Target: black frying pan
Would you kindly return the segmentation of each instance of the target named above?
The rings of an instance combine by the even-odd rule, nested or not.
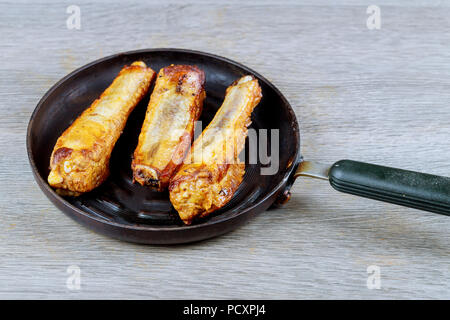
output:
[[[148,49],[118,54],[98,60],[76,70],[59,81],[41,99],[31,117],[27,133],[27,150],[33,173],[39,186],[50,200],[60,209],[75,220],[97,232],[126,241],[151,244],[170,244],[192,242],[217,236],[232,230],[272,205],[281,205],[290,198],[289,189],[297,176],[305,175],[329,180],[332,186],[340,191],[442,214],[450,215],[450,178],[436,176],[346,160],[340,161],[330,167],[303,161],[300,152],[300,142],[299,127],[294,113],[289,103],[277,88],[262,76],[247,67],[225,58],[197,51],[174,49]],[[252,127],[256,129],[279,129],[280,145],[279,172],[274,175],[260,175],[261,163],[247,164],[244,180],[232,200],[224,207],[210,216],[189,226],[183,225],[169,202],[168,193],[155,192],[132,182],[131,158],[144,117],[149,97],[144,98],[130,116],[123,134],[118,141],[112,154],[110,164],[111,174],[107,181],[98,188],[77,198],[64,198],[55,193],[47,183],[50,155],[57,138],[85,108],[91,104],[111,82],[123,66],[141,59],[155,70],[171,64],[194,64],[206,72],[206,91],[207,95],[201,120],[205,126],[213,117],[223,100],[226,88],[236,79],[249,73],[258,78],[264,96],[252,115]]]

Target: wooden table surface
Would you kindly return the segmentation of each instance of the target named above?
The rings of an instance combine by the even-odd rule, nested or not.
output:
[[[297,180],[292,190],[292,200],[282,208],[263,213],[246,225],[222,237],[189,245],[175,246],[144,246],[120,242],[91,232],[64,215],[47,200],[33,179],[26,152],[25,142],[27,122],[38,101],[57,80],[82,65],[109,54],[136,49],[165,47],[188,48],[214,53],[236,60],[263,74],[281,90],[294,107],[301,126],[302,152],[306,159],[328,163],[347,158],[450,176],[450,8],[448,1],[340,1],[338,6],[332,1],[227,1],[223,3],[202,1],[164,1],[52,2],[0,0],[1,55],[0,68],[0,298],[262,298],[323,299],[336,298],[450,298],[450,218],[338,193],[325,182],[306,179]],[[381,29],[369,30],[366,24],[368,6],[373,4],[380,7]],[[66,22],[70,15],[66,10],[70,4],[78,5],[81,13],[81,29],[68,29]],[[380,271],[380,290],[367,287],[369,265]],[[71,282],[69,266],[79,266],[81,283],[79,291]]]

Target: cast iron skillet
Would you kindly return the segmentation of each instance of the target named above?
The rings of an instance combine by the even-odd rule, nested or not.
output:
[[[37,183],[48,198],[62,211],[80,223],[100,233],[126,241],[150,244],[170,244],[191,242],[209,238],[223,234],[239,226],[256,214],[266,210],[272,205],[280,205],[290,198],[289,190],[296,177],[302,175],[327,179],[336,190],[443,214],[450,215],[450,178],[441,177],[347,160],[340,161],[329,167],[303,161],[300,152],[300,142],[299,127],[294,113],[289,103],[273,84],[253,70],[231,60],[211,54],[181,49],[146,49],[118,54],[98,60],[80,68],[63,78],[50,89],[39,102],[30,119],[27,134],[27,149],[30,162]],[[107,181],[98,188],[77,198],[64,198],[55,193],[46,181],[49,173],[49,159],[56,140],[78,115],[95,100],[111,82],[123,66],[137,60],[143,60],[156,71],[169,64],[194,64],[206,72],[206,98],[201,119],[204,127],[209,123],[224,98],[225,90],[233,81],[244,75],[251,74],[257,78],[262,88],[263,98],[252,115],[252,127],[256,129],[279,129],[280,149],[279,169],[276,175],[261,175],[260,170],[263,164],[247,164],[244,180],[233,198],[225,207],[208,217],[189,226],[183,225],[170,203],[167,192],[159,193],[133,183],[130,166],[131,158],[144,117],[149,96],[143,99],[130,116],[125,129],[113,151],[110,164],[111,174]],[[271,142],[269,138],[268,151]]]

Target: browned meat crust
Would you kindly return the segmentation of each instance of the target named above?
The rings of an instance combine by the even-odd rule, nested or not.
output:
[[[169,188],[170,194],[170,200],[184,222],[189,225],[195,217],[203,217],[225,205],[233,196],[242,181],[245,170],[244,164],[239,162],[238,157],[244,146],[247,133],[247,127],[251,121],[251,113],[262,97],[261,90],[257,80],[251,76],[244,76],[227,88],[225,100],[212,121],[195,141],[185,161],[176,174],[171,180]]]
[[[156,81],[155,88],[151,96],[146,115],[139,138],[138,144],[133,156],[132,167],[134,180],[143,185],[147,185],[161,191],[168,186],[170,179],[182,162],[192,142],[195,122],[200,116],[205,96],[204,84],[205,78],[204,72],[194,66],[184,65],[171,65],[160,70]]]
[[[49,184],[60,194],[75,196],[90,191],[100,185],[109,175],[109,159],[114,146],[122,131],[131,112],[148,90],[151,83],[156,73],[142,61],[138,61],[129,66],[125,66],[111,84],[91,106],[84,111],[58,139],[53,150],[50,161],[51,170],[48,179]]]

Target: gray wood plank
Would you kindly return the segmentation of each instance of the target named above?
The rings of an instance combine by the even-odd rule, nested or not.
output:
[[[0,120],[0,298],[367,298],[450,298],[450,218],[337,193],[324,182],[304,179],[298,180],[293,187],[291,200],[285,207],[264,213],[242,228],[216,239],[183,246],[140,246],[116,241],[93,233],[78,225],[53,207],[34,182],[28,163],[25,147],[26,126],[34,107],[49,87],[66,74],[91,61],[118,52],[149,47],[175,47],[195,49],[222,55],[246,64],[273,81],[293,105],[302,128],[302,151],[305,158],[329,163],[346,158],[377,163],[450,176],[450,38],[449,3],[445,1],[376,1],[381,9],[381,30],[367,30],[366,9],[373,1],[343,1],[337,6],[331,1],[228,1],[222,4],[208,1],[131,2],[113,1],[92,3],[84,0],[76,3],[81,9],[81,30],[67,30],[67,2],[1,1]],[[81,268],[81,291],[71,291],[66,287],[67,269],[72,264]],[[375,264],[381,269],[381,290],[371,290],[366,287],[367,268]]]

